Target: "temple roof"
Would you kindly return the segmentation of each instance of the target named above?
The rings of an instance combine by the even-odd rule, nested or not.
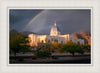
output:
[[[56,24],[56,20],[54,24],[54,26],[50,29],[53,31],[59,31],[59,29],[57,25]]]

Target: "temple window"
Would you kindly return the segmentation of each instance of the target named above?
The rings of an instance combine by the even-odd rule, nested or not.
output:
[[[79,40],[77,43],[78,44],[80,44]]]
[[[53,41],[58,42],[58,40],[56,39]]]
[[[63,44],[63,41],[61,41],[61,44]]]
[[[50,40],[48,40],[48,43],[50,43]]]
[[[44,43],[43,39],[42,42],[43,43]]]

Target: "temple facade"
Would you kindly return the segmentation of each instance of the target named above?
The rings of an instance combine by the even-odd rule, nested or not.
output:
[[[29,42],[30,46],[37,46],[42,43],[45,43],[43,44],[48,43],[57,42],[61,44],[67,43],[65,42],[67,41],[71,41],[76,43],[77,44],[84,44],[84,40],[82,39],[75,39],[72,34],[67,34],[61,35],[61,34],[58,28],[57,27],[56,22],[55,22],[53,27],[51,28],[50,35],[41,35],[33,34],[29,34],[28,36],[30,39],[30,44]]]

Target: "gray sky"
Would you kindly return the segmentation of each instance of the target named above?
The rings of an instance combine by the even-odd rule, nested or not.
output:
[[[89,32],[90,32],[91,22],[91,11],[88,9],[69,9],[71,10],[66,9],[62,10],[63,9],[48,9],[50,10],[46,9],[48,10],[32,9],[34,10],[30,9],[11,9],[9,13],[9,18],[10,24],[9,22],[10,26],[10,30],[13,29],[14,29],[21,32],[22,31],[29,31],[37,33],[49,34],[50,32],[51,27],[53,26],[55,21],[56,21],[56,23],[62,34],[65,33],[72,33],[77,31],[82,30]],[[33,21],[30,22],[30,19],[31,21],[33,17],[34,18]]]

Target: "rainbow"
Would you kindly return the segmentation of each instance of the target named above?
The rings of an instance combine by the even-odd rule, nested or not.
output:
[[[24,29],[30,24],[39,16],[45,11],[47,11],[45,9],[43,10],[37,14],[25,25]]]

